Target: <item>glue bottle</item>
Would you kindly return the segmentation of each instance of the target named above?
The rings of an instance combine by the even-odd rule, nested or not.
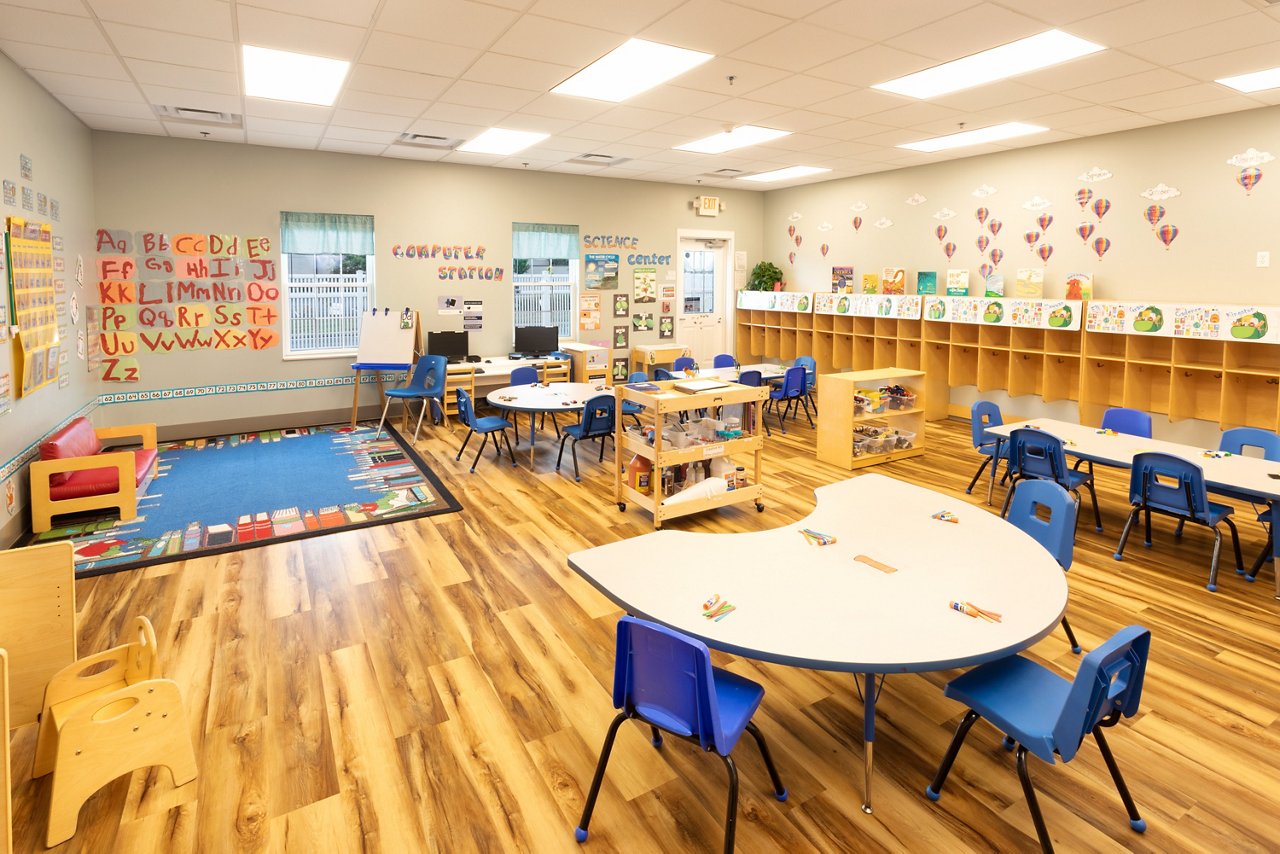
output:
[[[643,495],[647,495],[651,493],[652,488],[651,484],[652,464],[648,459],[637,454],[633,456],[628,465],[627,472],[627,480],[632,489]]]

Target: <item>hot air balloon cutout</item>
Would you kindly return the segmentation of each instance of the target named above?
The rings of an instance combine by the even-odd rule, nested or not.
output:
[[[1091,223],[1083,222],[1076,227],[1076,232],[1080,237],[1084,243],[1087,243],[1095,230],[1095,226]]]
[[[975,212],[975,217],[980,225],[984,225],[990,215],[990,211],[985,207],[978,207]]]
[[[1164,245],[1167,251],[1171,244],[1179,233],[1178,226],[1171,224],[1163,224],[1156,231],[1156,235]]]
[[[1236,181],[1245,191],[1247,196],[1251,195],[1251,191],[1262,179],[1263,175],[1261,170],[1255,166],[1250,166],[1241,169],[1237,175]]]
[[[1092,248],[1100,261],[1111,246],[1111,241],[1105,237],[1098,237],[1092,242]]]
[[[1155,231],[1159,223],[1164,217],[1167,211],[1164,206],[1158,204],[1154,204],[1147,207],[1144,211],[1144,217]]]
[[[801,247],[802,241],[802,235],[796,234],[794,237],[794,241],[797,248]]]
[[[789,238],[794,238],[795,236],[796,229],[794,225],[788,225],[788,232]]]
[[[994,272],[994,268],[991,264],[984,263],[979,268],[980,277],[985,281]]]
[[[854,216],[851,221],[851,223],[856,233],[860,230],[863,220],[861,216]]]
[[[1245,190],[1246,195],[1250,195],[1253,188],[1262,180],[1263,174],[1260,166],[1275,160],[1275,155],[1265,151],[1249,148],[1244,152],[1234,155],[1225,162],[1229,165],[1234,166],[1239,170],[1235,177],[1236,183]]]
[[[1024,233],[1023,237],[1030,251],[1035,251],[1035,245],[1040,239],[1043,234],[1039,231],[1032,230]]]
[[[981,235],[976,239],[975,243],[980,253],[985,253],[990,243],[990,239],[985,235]]]
[[[946,225],[938,225],[935,230],[935,234],[940,242],[944,241],[948,232]]]
[[[1042,262],[1047,263],[1053,253],[1053,245],[1047,244],[1042,244],[1035,250]]]
[[[1001,221],[997,219],[991,219],[987,224],[988,229],[994,238],[996,235],[997,237],[1003,225]]]
[[[1041,230],[1041,231],[1046,232],[1053,222],[1054,220],[1053,216],[1043,212],[1037,219],[1037,224]]]
[[[1102,219],[1111,208],[1111,204],[1108,199],[1100,197],[1093,201],[1092,209],[1100,223]]]
[[[945,256],[949,259],[951,259],[957,248],[955,242],[948,242],[944,244],[943,249]]]
[[[820,252],[823,257],[826,257],[829,251],[829,244],[823,243],[820,247]]]
[[[991,260],[993,267],[998,267],[999,263],[1003,260],[1004,254],[1002,250],[998,248],[993,248],[990,252],[989,256]]]
[[[1093,191],[1088,188],[1081,188],[1076,195],[1076,200],[1082,210],[1086,209],[1093,197]]]
[[[794,265],[795,261],[796,253],[793,251],[788,253],[788,258],[789,264]]]

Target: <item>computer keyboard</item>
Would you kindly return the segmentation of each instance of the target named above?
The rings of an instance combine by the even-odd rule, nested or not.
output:
[[[474,371],[475,374],[484,374],[485,370],[482,368],[475,368]]]

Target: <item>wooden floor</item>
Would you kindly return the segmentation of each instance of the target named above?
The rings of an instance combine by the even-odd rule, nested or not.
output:
[[[188,708],[201,776],[178,790],[165,770],[136,772],[105,787],[82,809],[77,836],[59,850],[149,852],[296,851],[576,851],[573,833],[609,719],[616,608],[565,566],[567,552],[652,530],[647,513],[616,509],[608,470],[584,452],[584,483],[553,471],[555,444],[539,445],[536,470],[484,459],[474,475],[453,459],[458,439],[438,428],[418,445],[462,503],[464,512],[100,577],[77,583],[79,647],[84,654],[112,646],[135,614],[146,614],[158,629],[166,673],[179,682]],[[1130,622],[1149,626],[1154,636],[1141,712],[1109,737],[1150,830],[1133,834],[1096,748],[1088,743],[1069,766],[1032,765],[1050,830],[1062,851],[1276,850],[1280,764],[1280,602],[1274,601],[1270,566],[1253,585],[1235,575],[1226,549],[1218,594],[1205,591],[1210,534],[1190,528],[1179,543],[1161,520],[1151,550],[1136,537],[1123,564],[1111,559],[1123,519],[1125,474],[1099,470],[1105,535],[1082,523],[1071,584],[1070,620],[1086,650]],[[963,710],[941,694],[950,673],[891,677],[881,695],[874,816],[861,814],[861,708],[850,676],[782,668],[717,655],[718,662],[762,682],[768,692],[758,716],[791,797],[775,802],[763,764],[750,742],[738,751],[742,790],[737,840],[740,852],[1034,850],[1035,837],[1012,763],[990,726],[977,725],[938,804],[922,796]],[[584,852],[713,851],[720,847],[725,786],[721,763],[672,738],[657,752],[639,729],[621,732]],[[808,513],[814,487],[846,475],[814,460],[814,432],[804,425],[767,443],[767,512],[747,507],[678,520],[671,527],[726,532],[773,527]],[[958,500],[979,459],[969,446],[967,424],[930,424],[926,456],[874,469],[947,492]],[[14,735],[16,851],[42,851],[50,778],[28,781],[36,730],[29,726]],[[1033,648],[1034,656],[1070,675],[1077,662],[1059,630]],[[1247,562],[1262,547],[1263,531],[1241,507]]]

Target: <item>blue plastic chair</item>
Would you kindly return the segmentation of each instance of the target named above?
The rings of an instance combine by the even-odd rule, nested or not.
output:
[[[1140,513],[1145,514],[1145,546],[1151,547],[1151,512],[1179,518],[1180,524],[1187,521],[1213,528],[1215,538],[1207,588],[1212,592],[1217,590],[1217,575],[1222,536],[1218,524],[1225,521],[1231,531],[1238,573],[1243,574],[1244,570],[1237,529],[1230,515],[1234,512],[1231,506],[1209,501],[1202,467],[1192,462],[1173,455],[1156,452],[1147,452],[1134,455],[1129,490],[1132,507],[1114,556],[1117,561],[1121,560],[1129,534]]]
[[[385,395],[386,399],[378,427],[376,438],[380,438],[388,409],[392,399],[401,399],[407,411],[410,399],[422,399],[422,409],[414,431],[414,443],[417,439],[421,424],[428,406],[432,403],[436,405],[442,418],[444,415],[442,402],[445,391],[445,381],[447,369],[447,357],[432,355],[424,355],[419,358],[409,381],[404,388],[386,390]]]
[[[645,407],[633,401],[625,400],[622,403],[622,413],[624,417],[630,417],[634,419],[637,426],[641,425],[639,414],[644,411]],[[648,381],[648,375],[642,371],[638,371],[630,374],[628,378],[628,383],[643,383]]]
[[[1009,452],[1008,465],[1012,480],[1000,516],[1005,517],[1013,496],[1021,482],[1034,479],[1046,479],[1054,482],[1073,494],[1078,506],[1080,499],[1079,488],[1084,487],[1090,492],[1095,518],[1095,526],[1098,533],[1103,531],[1092,474],[1070,469],[1066,463],[1064,447],[1061,439],[1045,431],[1027,428],[1012,430],[1009,440]]]
[[[588,838],[588,827],[618,729],[625,720],[634,719],[650,725],[653,746],[662,747],[661,730],[700,745],[702,750],[719,754],[728,771],[729,791],[724,843],[725,852],[733,851],[737,808],[738,784],[736,765],[729,755],[745,730],[757,741],[779,802],[788,798],[764,738],[751,720],[764,695],[764,689],[754,681],[712,666],[707,645],[670,628],[625,615],[618,622],[613,698],[614,707],[621,710],[610,724],[575,837],[580,844]]]
[[[1146,438],[1152,438],[1152,420],[1150,414],[1140,410],[1122,407],[1113,407],[1104,411],[1101,421],[1101,428],[1112,430],[1116,432]],[[1093,474],[1093,466],[1092,461],[1087,461],[1089,473]],[[1086,460],[1078,460],[1074,466],[1077,470]]]
[[[1067,572],[1071,568],[1073,559],[1077,506],[1072,496],[1058,484],[1047,480],[1030,480],[1021,485],[1009,508],[1008,521],[1040,543]],[[1073,652],[1078,654],[1082,651],[1064,613],[1061,624],[1071,644]],[[1041,508],[1049,514],[1047,519],[1040,517]]]
[[[713,368],[724,368],[737,367],[738,363],[735,357],[731,354],[718,354],[713,359]]]
[[[760,387],[762,384],[762,373],[758,370],[748,370],[740,373],[737,382],[741,385],[753,387]],[[771,430],[768,426],[767,422],[762,416],[761,420],[766,432],[766,436],[771,436]],[[748,412],[752,411],[752,407],[743,407]]]
[[[990,401],[978,400],[971,405],[971,432],[973,449],[985,457],[965,491],[967,495],[971,493],[973,488],[981,477],[987,466],[993,462],[997,470],[1001,460],[1008,461],[1010,442],[1006,441],[999,442],[1000,450],[999,458],[995,458],[997,443],[997,438],[987,434],[986,429],[990,427],[1003,425],[1002,415],[998,405]]]
[[[455,460],[460,460],[463,452],[473,434],[482,434],[482,443],[470,468],[470,473],[474,472],[491,434],[500,432],[506,443],[513,468],[516,464],[507,430],[514,426],[502,416],[489,416],[478,418],[475,413],[470,395],[464,389],[456,388],[457,409],[459,417],[469,428],[468,433],[461,446]],[[496,458],[500,459],[500,449],[496,435],[493,439]]]
[[[533,385],[540,381],[538,369],[533,366],[521,366],[511,370],[510,381],[510,386]],[[516,430],[517,438],[517,446],[519,443],[518,416],[514,412],[511,417]],[[531,436],[537,413],[529,413]]]
[[[806,380],[804,367],[792,366],[786,369],[781,385],[770,391],[768,404],[778,415],[781,432],[786,435],[785,418],[789,413],[794,418],[794,411],[802,404],[810,425],[814,426],[805,397]],[[780,408],[779,403],[786,401],[785,409]]]
[[[684,356],[674,359],[672,366],[672,370],[676,372],[694,370],[696,367],[696,361],[691,357]]]
[[[1005,734],[1005,748],[1017,747],[1017,771],[1043,851],[1054,850],[1031,782],[1026,757],[1028,752],[1053,765],[1056,757],[1067,763],[1075,757],[1086,735],[1093,735],[1127,812],[1131,828],[1141,834],[1148,826],[1139,813],[1102,731],[1117,724],[1121,717],[1132,717],[1138,710],[1149,651],[1150,631],[1139,625],[1124,628],[1083,658],[1074,680],[1070,682],[1029,659],[1016,655],[976,667],[946,685],[945,695],[969,706],[925,795],[936,802],[958,752],[973,723],[983,716]]]
[[[675,379],[671,371],[661,368],[655,368],[653,377],[654,381],[669,381]]]
[[[576,452],[576,446],[579,441],[585,439],[598,439],[600,443],[600,452],[599,461],[603,462],[605,438],[612,438],[615,425],[615,398],[613,394],[607,393],[594,396],[588,400],[584,406],[582,419],[579,423],[562,428],[559,453],[555,470],[559,471],[566,441],[572,439],[571,453],[574,465],[575,481],[581,480]]]
[[[1247,448],[1255,448],[1260,450],[1264,459],[1271,461],[1280,461],[1280,435],[1259,428],[1242,427],[1225,430],[1220,440],[1219,450],[1242,456]],[[1264,563],[1271,560],[1274,538],[1272,511],[1269,508],[1258,515],[1258,520],[1266,525],[1268,536],[1266,544],[1245,577],[1246,581],[1253,582]],[[1213,492],[1233,499],[1251,502],[1257,502],[1257,496],[1227,489],[1217,488]]]
[[[813,391],[816,387],[817,376],[816,369],[816,360],[810,356],[798,356],[794,362],[794,366],[799,366],[804,368],[806,381],[805,386],[805,402],[812,405],[814,415],[818,412],[815,400],[812,395]]]

